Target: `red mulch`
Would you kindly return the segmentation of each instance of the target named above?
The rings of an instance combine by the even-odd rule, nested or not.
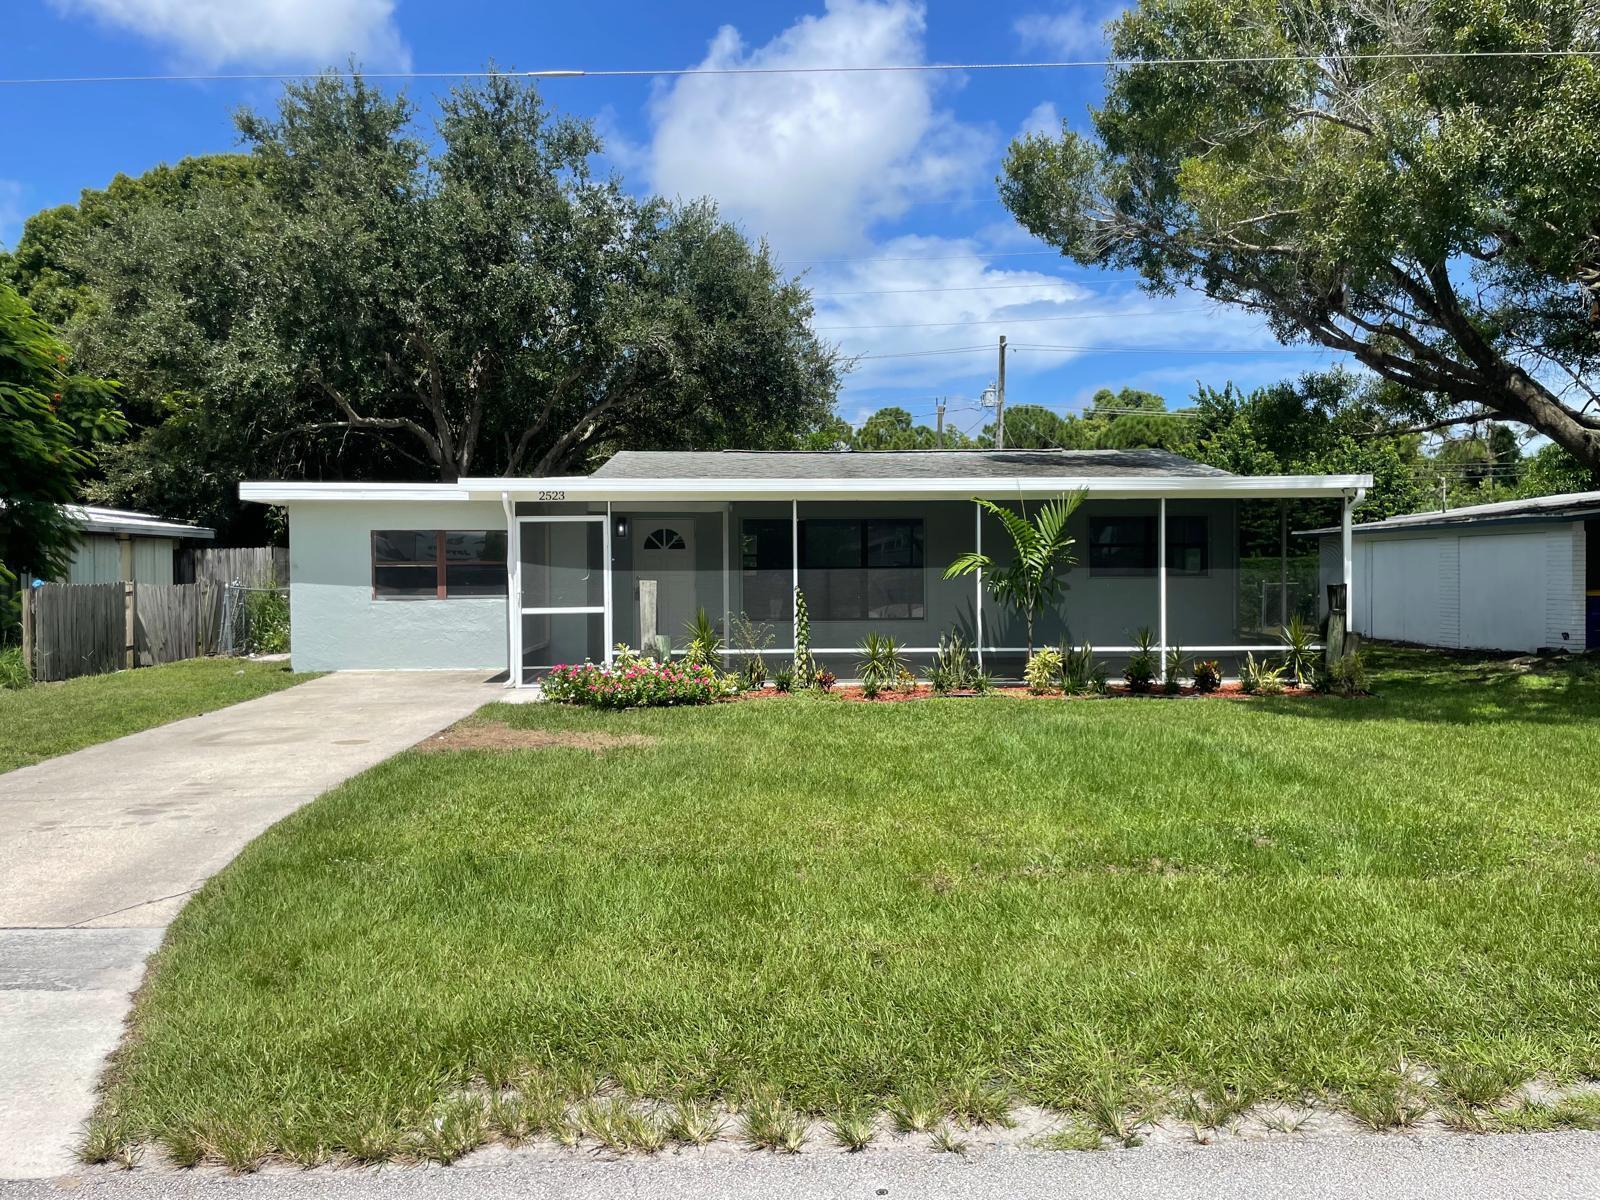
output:
[[[1192,685],[1182,686],[1178,692],[1170,694],[1159,688],[1145,693],[1135,693],[1122,684],[1112,684],[1105,695],[1064,695],[1060,693],[1034,694],[1021,685],[998,686],[989,694],[1036,701],[1061,700],[1096,700],[1112,698],[1152,699],[1236,699],[1248,696],[1237,682],[1226,682],[1215,692],[1201,694]],[[837,685],[826,694],[848,701],[875,703],[894,703],[929,699],[938,696],[931,687],[922,684],[909,691],[880,691],[877,697],[869,702],[859,686]],[[767,699],[789,694],[769,686],[757,690],[745,692],[729,699]],[[1313,688],[1286,686],[1281,695],[1288,697],[1308,697],[1316,694]],[[971,692],[955,692],[947,695],[958,698],[979,695]]]

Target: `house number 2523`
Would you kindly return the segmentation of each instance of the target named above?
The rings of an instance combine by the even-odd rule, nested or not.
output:
[[[538,501],[562,501],[566,499],[566,494],[564,490],[553,490],[549,491],[540,491],[538,494]]]

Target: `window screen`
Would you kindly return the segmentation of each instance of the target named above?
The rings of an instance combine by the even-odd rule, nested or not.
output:
[[[1152,516],[1091,516],[1090,521],[1089,567],[1092,575],[1154,575],[1157,558],[1157,519]],[[1180,575],[1203,574],[1209,569],[1208,519],[1203,516],[1169,516],[1167,522],[1167,567],[1169,572]]]
[[[387,599],[454,598],[506,595],[506,533],[499,530],[377,530],[372,533],[372,574],[374,598]]]

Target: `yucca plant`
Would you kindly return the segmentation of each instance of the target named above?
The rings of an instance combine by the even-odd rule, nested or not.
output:
[[[1106,673],[1104,666],[1096,661],[1092,644],[1086,642],[1077,648],[1064,643],[1061,649],[1063,689],[1069,694],[1080,695],[1105,691]]]
[[[902,658],[900,650],[895,638],[869,632],[857,648],[862,659],[857,663],[857,672],[864,689],[871,689],[872,694],[895,685],[902,673],[908,670]]]
[[[1247,653],[1240,669],[1240,680],[1241,690],[1250,695],[1277,695],[1283,691],[1283,667],[1272,665],[1264,659],[1257,660],[1252,651]]]
[[[1020,613],[1025,621],[1027,652],[1032,657],[1034,621],[1039,609],[1056,598],[1062,585],[1061,574],[1076,564],[1070,551],[1076,540],[1065,532],[1070,518],[1087,494],[1081,490],[1047,501],[1032,520],[1026,518],[1026,506],[1021,514],[991,500],[975,497],[975,503],[999,521],[1013,542],[1014,558],[1002,566],[987,554],[972,552],[960,556],[947,567],[944,578],[948,580],[980,571],[996,601]]]
[[[720,659],[723,646],[723,640],[703,605],[697,609],[695,619],[685,625],[685,633],[688,639],[688,646],[685,653],[685,662],[692,666],[720,667]]]
[[[1135,648],[1124,671],[1124,679],[1132,692],[1140,693],[1148,691],[1156,677],[1159,666],[1158,652],[1152,631],[1146,626],[1135,633],[1134,644]]]
[[[1168,649],[1166,656],[1164,672],[1164,683],[1165,691],[1169,694],[1175,694],[1180,690],[1184,669],[1184,653],[1181,647],[1174,646]]]
[[[1315,649],[1316,631],[1297,613],[1280,632],[1284,653],[1284,670],[1293,680],[1297,687],[1305,687],[1314,679],[1318,666],[1319,652]]]

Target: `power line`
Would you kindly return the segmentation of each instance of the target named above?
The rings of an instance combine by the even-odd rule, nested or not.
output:
[[[1051,345],[1013,343],[1010,348],[1050,352],[1080,353],[1183,354],[1202,356],[1221,354],[1289,354],[1330,353],[1334,351],[1327,347],[1288,347],[1280,346],[1256,348],[1170,347]]]
[[[1140,316],[1163,317],[1171,313],[1213,311],[1209,305],[1140,314],[1123,311],[1088,313],[1034,318],[1020,317],[993,318],[958,321],[849,325],[813,326],[814,331],[837,331],[916,328],[938,328],[1059,322],[1094,319],[1129,318]]]
[[[508,77],[547,80],[609,78],[695,77],[1020,71],[1301,64],[1337,62],[1440,61],[1515,59],[1600,58],[1600,50],[1513,49],[1478,51],[1389,51],[1312,54],[1145,58],[1117,58],[1006,62],[949,62],[864,65],[684,67],[676,68],[558,68],[524,71],[416,71],[354,72],[350,71],[58,76],[2,78],[0,85],[12,86],[130,83],[241,82],[299,80],[348,80],[356,75],[375,80],[422,80]]]
[[[917,351],[893,352],[850,356],[860,360],[914,358],[967,354],[979,351],[994,353],[994,347],[989,345],[967,347]]]

